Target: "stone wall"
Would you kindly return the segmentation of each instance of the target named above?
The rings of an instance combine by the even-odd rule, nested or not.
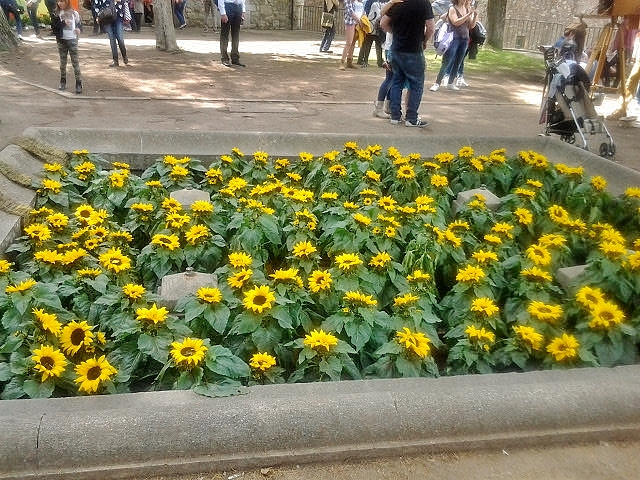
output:
[[[598,0],[508,0],[506,15],[508,19],[534,19],[544,22],[567,24],[574,20],[581,13],[595,12]],[[295,29],[299,28],[297,13],[299,5],[312,6],[321,6],[324,0],[247,0],[245,25],[249,28],[264,30],[273,29]],[[191,26],[203,26],[203,5],[201,0],[188,0],[186,8],[187,23]],[[487,0],[478,0],[478,7],[482,19],[486,19],[486,12]],[[590,19],[586,22],[591,24]]]

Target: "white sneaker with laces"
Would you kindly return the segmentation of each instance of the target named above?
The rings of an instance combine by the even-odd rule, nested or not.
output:
[[[456,78],[456,85],[461,88],[464,87],[469,87],[469,86],[462,76]]]
[[[447,89],[457,91],[461,89],[453,83],[449,83],[451,84],[447,84]]]
[[[440,86],[439,85],[438,83],[434,83],[429,89],[430,91],[434,92],[438,91]]]

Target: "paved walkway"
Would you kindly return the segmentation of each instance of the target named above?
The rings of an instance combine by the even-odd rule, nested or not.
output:
[[[372,104],[384,72],[375,66],[343,72],[336,69],[343,43],[340,38],[334,42],[334,55],[318,54],[319,34],[295,31],[242,31],[241,58],[248,67],[229,69],[219,64],[217,34],[189,28],[176,32],[182,53],[172,54],[156,50],[153,30],[145,28],[141,34],[126,34],[131,66],[117,69],[106,68],[111,58],[106,36],[81,38],[80,49],[85,92],[80,96],[56,90],[59,74],[55,42],[50,38],[43,40],[27,37],[19,54],[0,53],[0,84],[5,106],[0,114],[0,148],[29,126],[103,127],[110,124],[121,128],[167,130],[291,132],[296,131],[354,133],[391,132],[395,135],[420,135],[427,141],[436,136],[459,136],[461,145],[468,136],[537,136],[540,131],[538,122],[543,73],[542,58],[540,78],[498,78],[490,72],[481,71],[468,78],[471,88],[456,92],[442,90],[436,93],[425,90],[420,110],[423,117],[432,123],[430,128],[420,130],[403,127],[391,127],[386,121],[372,117]],[[609,124],[618,149],[617,162],[640,170],[640,161],[635,153],[638,129],[620,127],[612,120]],[[427,85],[434,77],[440,62],[428,53]],[[605,113],[614,109],[615,99],[607,99],[602,108]]]

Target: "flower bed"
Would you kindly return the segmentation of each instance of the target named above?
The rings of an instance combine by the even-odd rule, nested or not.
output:
[[[85,151],[74,152],[69,165],[46,164],[36,206],[21,238],[7,251],[13,258],[1,262],[0,386],[3,399],[192,388],[203,395],[231,395],[254,383],[449,375],[592,365],[610,366],[637,362],[640,282],[640,188],[632,187],[619,197],[608,194],[604,177],[586,178],[583,169],[549,162],[537,152],[523,151],[508,159],[503,149],[478,155],[470,146],[426,158],[375,145],[362,148],[350,141],[342,149],[317,156],[302,151],[297,159],[272,158],[266,151],[245,155],[236,148],[205,166],[195,158],[166,156],[138,176],[116,161],[110,171],[98,171],[99,158]],[[218,283],[179,300],[171,312],[155,292],[163,277],[187,269],[217,274]],[[211,199],[183,208],[169,193],[189,186],[209,192]],[[575,289],[562,289],[557,281],[558,268],[585,264],[586,269]],[[487,196],[480,191],[454,208],[457,193],[485,187]],[[487,198],[491,192],[501,198],[495,209],[488,208]]]

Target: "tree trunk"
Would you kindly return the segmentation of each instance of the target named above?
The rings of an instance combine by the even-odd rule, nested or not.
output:
[[[16,34],[12,30],[3,11],[0,15],[0,51],[15,50],[18,46],[18,39]]]
[[[507,0],[489,0],[487,6],[487,23],[485,26],[487,30],[487,43],[496,49],[502,50],[503,46],[503,42],[505,23]]]
[[[173,5],[171,0],[155,0],[153,6],[154,10],[154,22],[156,38],[156,48],[164,51],[173,52],[179,50],[177,43],[174,25],[173,22]]]

